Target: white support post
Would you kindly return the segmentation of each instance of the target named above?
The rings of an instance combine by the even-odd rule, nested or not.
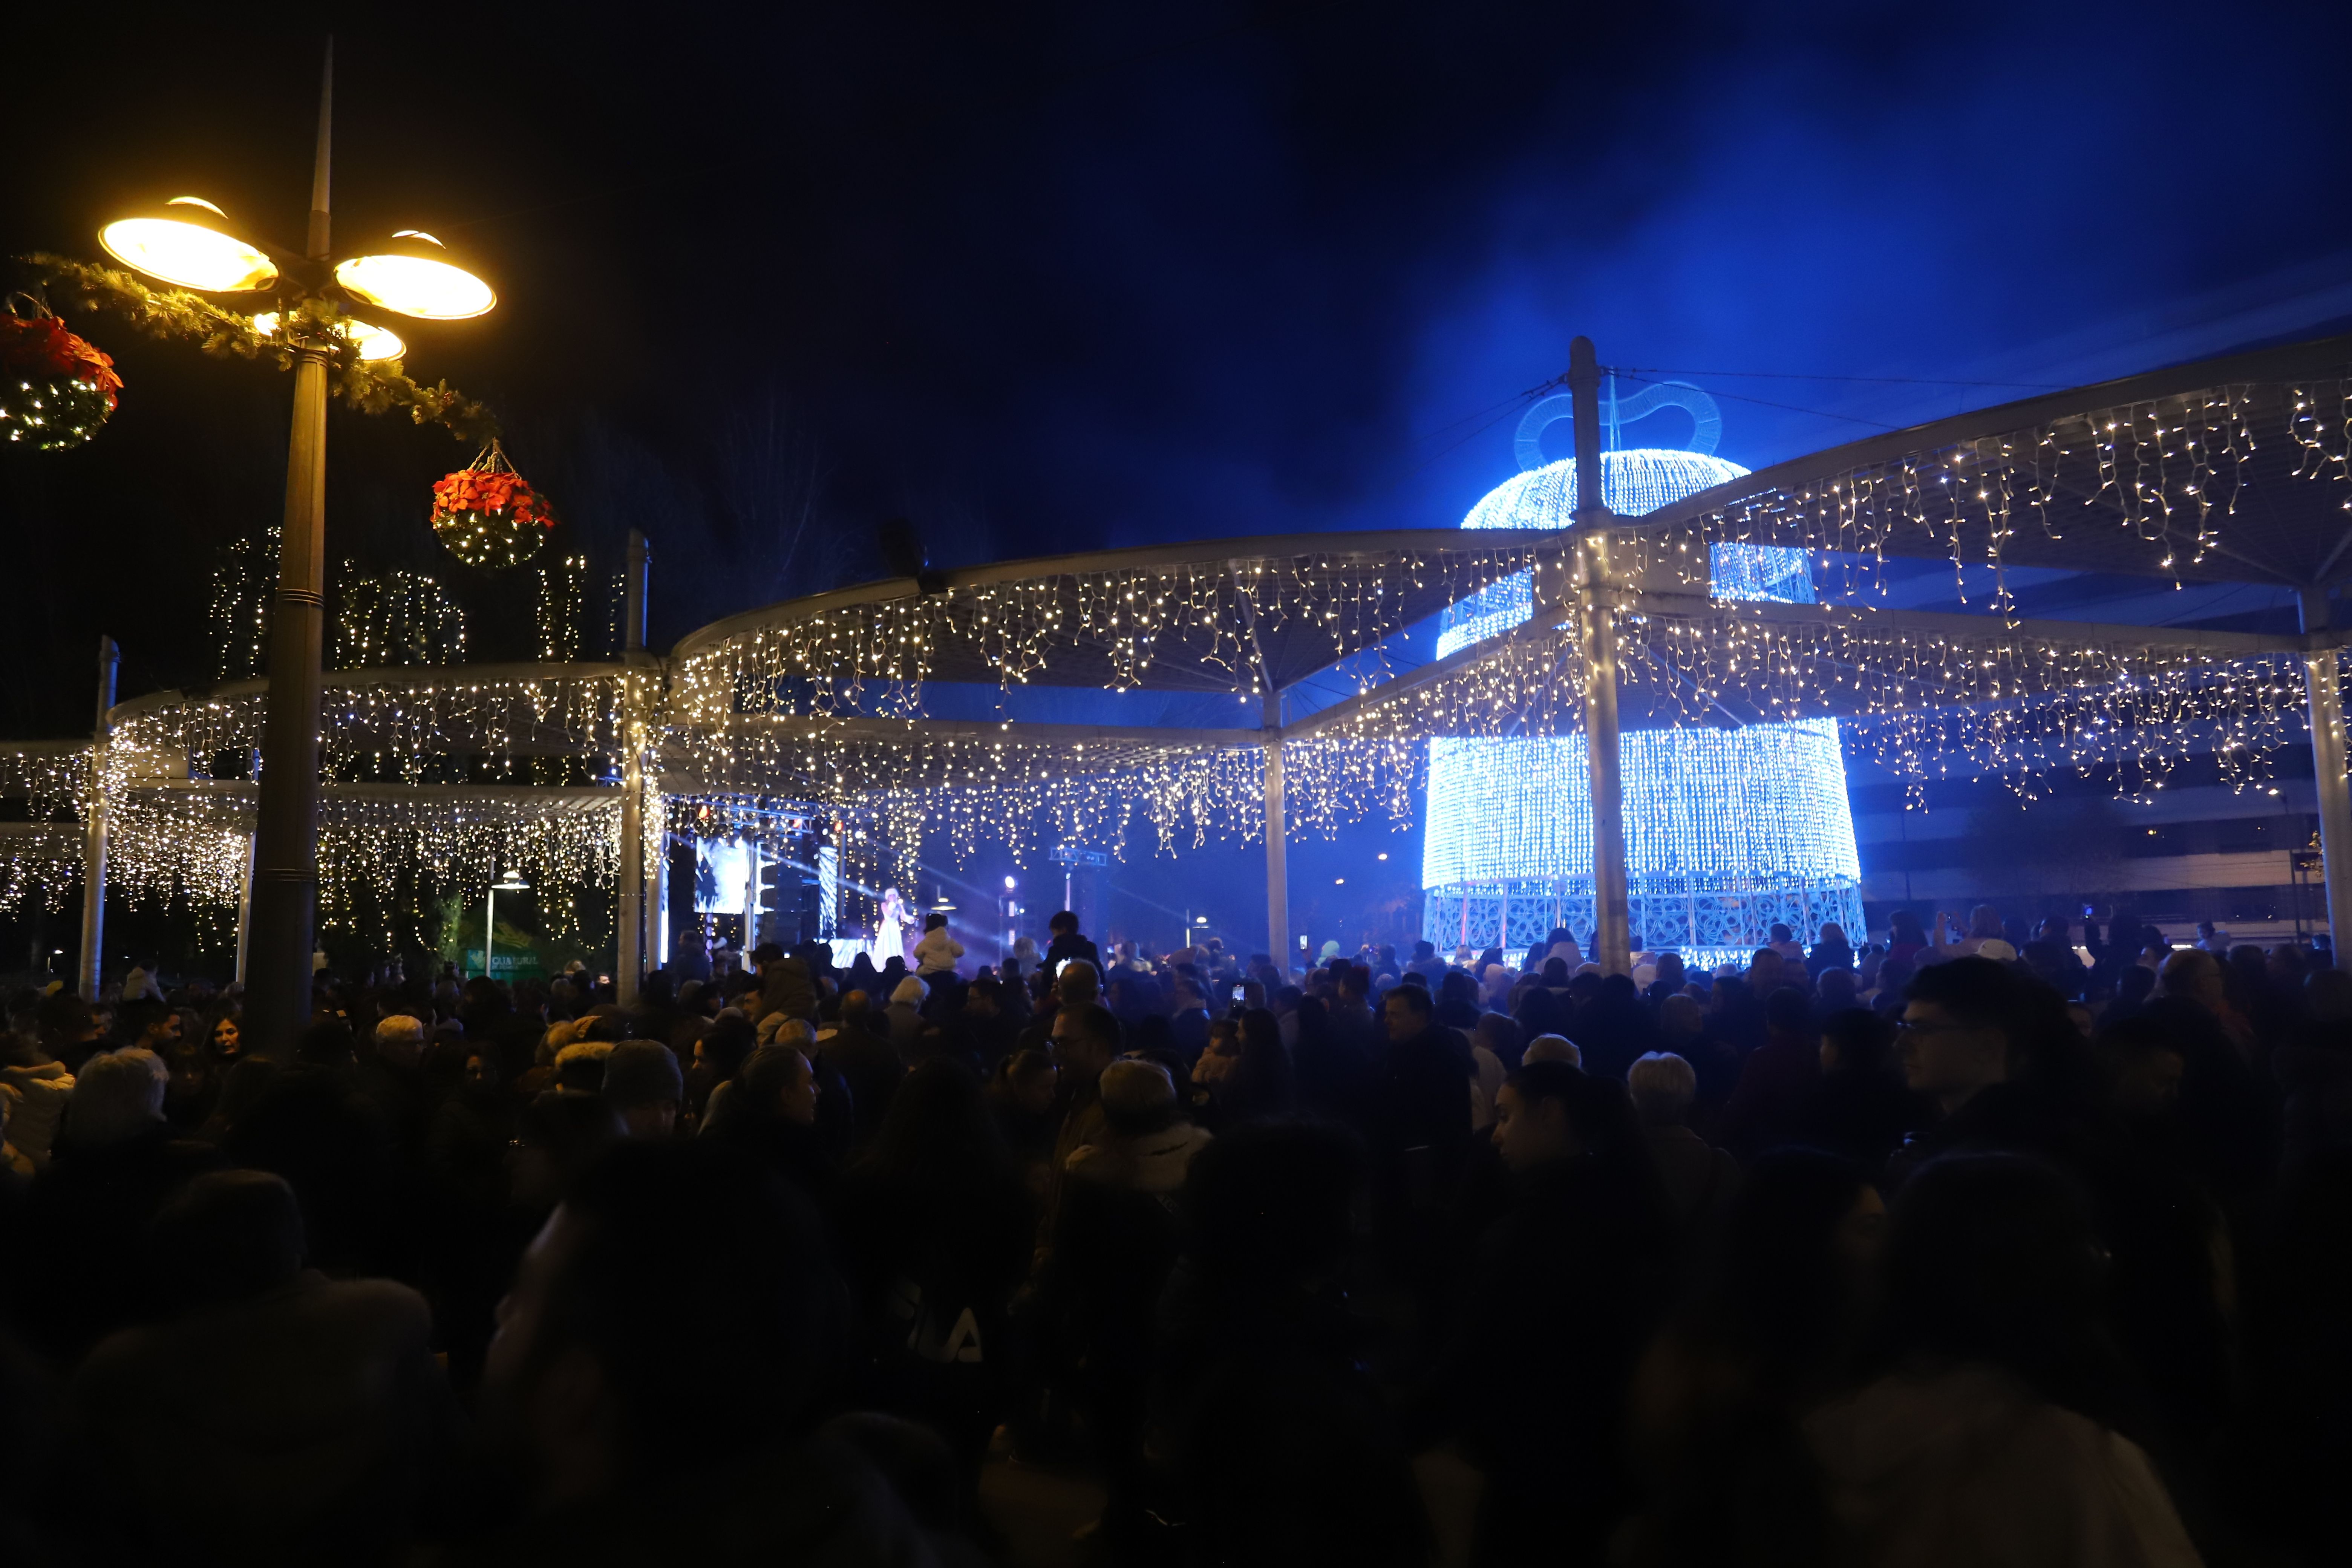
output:
[[[750,955],[760,942],[758,931],[760,918],[764,911],[761,907],[762,857],[760,842],[755,838],[746,837],[747,875],[743,900],[743,931],[740,948],[746,969],[750,967]]]
[[[1280,693],[1267,689],[1262,701],[1265,739],[1264,785],[1267,912],[1271,956],[1279,973],[1286,977],[1292,973],[1295,959],[1289,949],[1290,934],[1287,901],[1286,860],[1286,813]]]
[[[644,717],[646,672],[644,646],[647,553],[645,535],[634,529],[628,533],[622,651],[624,669],[618,740],[622,755],[622,815],[617,908],[618,948],[616,970],[617,999],[624,1008],[637,1005],[643,973],[646,923],[644,833],[646,722]]]
[[[660,794],[658,778],[651,778],[648,783],[651,808],[663,814],[663,829],[657,839],[661,848],[655,863],[652,920],[649,923],[654,940],[651,959],[652,968],[667,967],[670,943],[670,847],[667,833],[666,804]]]
[[[90,767],[89,801],[85,825],[84,895],[78,980],[80,995],[95,1004],[100,994],[110,810],[107,795],[107,769],[110,733],[110,711],[114,707],[120,651],[111,637],[100,638],[98,690]]]
[[[2337,649],[2323,648],[2305,655],[2308,714],[2319,816],[2326,900],[2334,960],[2338,968],[2346,964],[2345,943],[2352,934],[2352,788],[2347,788],[2346,737]],[[2307,632],[2327,629],[2329,608],[2325,588],[2306,588],[2300,596],[2304,627]]]

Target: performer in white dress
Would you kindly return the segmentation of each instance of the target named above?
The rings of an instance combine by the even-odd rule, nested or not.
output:
[[[874,962],[878,968],[894,957],[906,962],[905,935],[908,918],[898,889],[888,888],[883,893],[872,952]]]

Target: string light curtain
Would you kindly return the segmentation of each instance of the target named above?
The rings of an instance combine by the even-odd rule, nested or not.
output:
[[[2274,752],[2305,738],[2300,642],[2014,622],[2002,573],[2022,563],[2297,585],[2332,569],[2352,510],[2352,382],[2342,373],[2217,376],[2207,387],[2040,403],[2004,434],[1885,437],[1727,482],[1628,523],[1619,563],[1637,582],[1708,559],[1718,595],[1635,592],[1613,615],[1629,730],[1701,731],[1684,772],[1638,760],[1628,788],[1829,765],[1822,720],[1839,721],[1845,753],[1881,761],[1909,779],[1999,774],[2028,790],[2054,769],[2110,770],[2119,789],[2156,788],[2183,756],[2210,752],[2237,783],[2261,783]],[[929,834],[961,855],[995,841],[1025,855],[1064,837],[1114,844],[1139,821],[1163,852],[1263,832],[1259,700],[1265,685],[1359,657],[1369,696],[1291,736],[1284,752],[1292,831],[1324,834],[1362,819],[1410,820],[1430,773],[1431,743],[1538,737],[1556,771],[1577,771],[1581,669],[1570,627],[1505,605],[1491,626],[1459,619],[1475,658],[1384,694],[1382,644],[1412,622],[1496,588],[1558,550],[1558,539],[1476,540],[1475,548],[1326,546],[1294,542],[950,574],[944,588],[829,595],[724,622],[688,640],[646,695],[664,803],[647,834],[677,829],[678,803],[738,797],[842,824],[845,877],[899,879]],[[457,889],[519,856],[536,881],[610,886],[619,812],[609,786],[575,810],[566,791],[519,792],[500,816],[460,812],[457,786],[600,779],[614,773],[621,689],[618,667],[568,663],[336,675],[322,716],[326,777],[412,791],[414,798],[331,795],[325,900],[356,910],[395,863]],[[249,752],[261,730],[257,683],[126,703],[106,765],[117,835],[111,863],[129,896],[228,903],[250,783],[205,777],[215,756]],[[1233,700],[1234,729],[1159,736],[1041,738],[921,719],[930,679],[1189,691]],[[0,898],[52,900],[79,875],[78,830],[89,806],[88,750],[0,749],[0,789],[26,795],[34,821],[0,836]],[[1872,597],[1887,556],[1943,557],[1960,569],[1957,588],[1989,614],[1958,627],[1838,604],[1727,603],[1726,561],[1725,545],[1800,552],[1828,598]],[[1772,758],[1742,754],[1740,735],[1792,725]],[[878,714],[912,721],[891,735],[827,721]],[[242,591],[217,598],[227,627],[257,616]],[[1770,864],[1796,879],[1843,861],[1786,857]],[[1454,872],[1469,889],[1492,867],[1465,856]]]
[[[462,663],[466,656],[466,618],[463,609],[440,583],[425,574],[402,569],[377,574],[363,574],[348,559],[339,588],[331,660],[333,668],[351,669],[415,666],[443,666]]]

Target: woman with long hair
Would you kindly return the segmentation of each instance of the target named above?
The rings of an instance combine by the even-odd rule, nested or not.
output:
[[[223,1074],[245,1055],[245,1047],[239,1017],[235,1012],[224,1010],[215,1016],[203,1032],[204,1051],[212,1065]]]
[[[1286,1116],[1297,1107],[1297,1090],[1291,1052],[1282,1040],[1279,1021],[1270,1010],[1262,1007],[1247,1009],[1238,1021],[1239,1061],[1227,1084],[1228,1124],[1236,1125],[1250,1120]]]

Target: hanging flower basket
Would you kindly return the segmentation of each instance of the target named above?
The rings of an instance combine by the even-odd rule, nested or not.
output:
[[[17,294],[0,315],[0,440],[9,444],[28,443],[43,450],[63,450],[81,444],[96,433],[115,409],[121,383],[110,356],[72,332],[40,302]]]
[[[543,498],[517,473],[495,439],[467,468],[450,474],[435,483],[431,525],[448,551],[464,564],[499,569],[521,564],[535,555],[556,522]]]

